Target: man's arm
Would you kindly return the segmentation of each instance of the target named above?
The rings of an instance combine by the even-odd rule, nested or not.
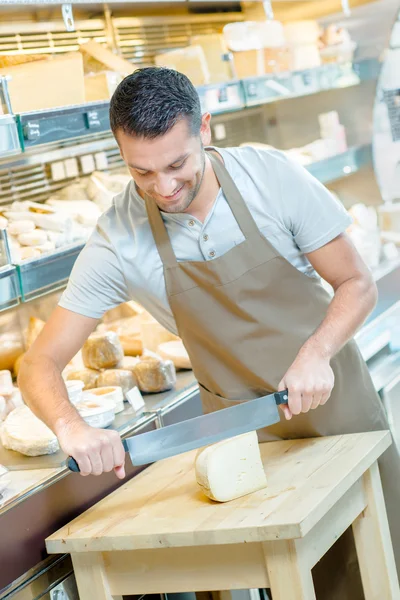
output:
[[[18,379],[18,384],[25,402],[38,417],[45,422],[58,438],[62,450],[67,454],[73,456],[79,465],[82,475],[92,474],[97,475],[114,469],[118,477],[123,478],[125,474],[124,469],[125,454],[118,432],[92,428],[85,423],[69,400],[62,373],[67,364],[80,349],[97,324],[97,319],[86,317],[65,309],[57,307],[35,342],[26,354],[22,362]]]
[[[279,389],[289,389],[289,406],[284,409],[286,419],[325,403],[329,399],[334,383],[334,376],[330,364],[332,357],[351,339],[373,309],[377,299],[377,289],[369,270],[346,234],[342,234],[318,250],[307,254],[307,258],[320,276],[331,285],[334,291],[334,296],[322,323],[301,349],[296,359],[281,381]]]

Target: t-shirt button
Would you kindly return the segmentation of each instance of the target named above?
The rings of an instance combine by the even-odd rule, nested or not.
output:
[[[209,253],[209,257],[215,257],[216,253],[214,250],[211,250]]]
[[[189,226],[193,227],[195,225],[195,221],[194,220],[190,220],[188,224],[189,224]]]
[[[210,238],[209,237],[208,234],[204,234],[203,236],[203,240],[206,241]]]

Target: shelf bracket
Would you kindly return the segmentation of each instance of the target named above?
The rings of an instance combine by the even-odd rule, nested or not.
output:
[[[62,7],[62,14],[64,23],[67,31],[75,31],[75,27],[74,20],[72,5],[70,4],[63,4]]]

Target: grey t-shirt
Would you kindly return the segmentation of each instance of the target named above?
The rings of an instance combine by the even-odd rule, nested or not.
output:
[[[101,216],[97,226],[75,264],[66,289],[59,303],[61,307],[89,317],[100,318],[108,310],[127,300],[136,300],[169,330],[176,333],[176,326],[167,298],[162,265],[148,221],[144,202],[138,194],[133,179],[125,190],[115,198],[112,207]],[[299,165],[279,151],[241,147],[226,149],[218,149],[230,174],[240,191],[263,235],[267,237],[278,252],[298,269],[311,277],[317,276],[305,255],[320,248],[345,231],[352,220],[343,207],[324,186]],[[203,224],[189,214],[162,214],[178,261],[212,260],[243,241],[243,236],[221,189],[212,209]]]

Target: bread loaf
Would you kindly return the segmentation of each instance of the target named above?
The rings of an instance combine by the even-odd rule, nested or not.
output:
[[[98,371],[91,369],[85,368],[87,369],[83,369],[74,371],[69,369],[66,375],[66,380],[78,380],[83,381],[85,385],[83,389],[85,391],[96,387],[97,381],[100,374]]]
[[[104,369],[116,367],[121,363],[124,355],[122,347],[117,334],[114,332],[110,331],[108,332],[92,334],[85,343],[82,349],[82,356],[85,367],[95,369]]]
[[[144,392],[151,393],[158,393],[172,389],[176,383],[176,372],[172,361],[163,361],[161,358],[152,356],[144,356],[142,360],[133,368],[133,372],[136,378],[139,389]]]
[[[123,394],[125,398],[126,393],[136,385],[136,381],[133,373],[131,370],[117,369],[109,369],[102,372],[98,377],[96,387],[118,387],[122,388]]]

